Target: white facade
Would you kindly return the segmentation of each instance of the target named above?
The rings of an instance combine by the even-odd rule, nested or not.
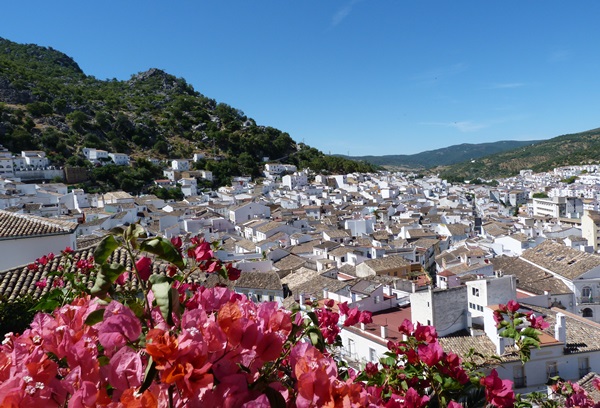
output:
[[[26,265],[32,262],[37,258],[50,253],[58,254],[68,246],[76,250],[76,234],[74,230],[72,233],[67,233],[19,238],[12,238],[0,240],[0,271]]]
[[[116,165],[129,165],[129,157],[127,154],[119,153],[109,153],[108,155],[113,161]]]
[[[173,170],[182,171],[187,171],[190,169],[189,162],[188,160],[182,159],[173,159],[172,162],[171,166]]]

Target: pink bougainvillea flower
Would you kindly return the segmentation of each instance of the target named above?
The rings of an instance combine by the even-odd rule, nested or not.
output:
[[[368,324],[372,323],[372,313],[369,311],[362,311],[360,314],[359,318],[359,322],[361,323]]]
[[[493,369],[489,375],[480,380],[480,384],[485,387],[486,396],[486,400],[497,407],[506,408],[514,406],[515,396],[512,387],[512,381],[500,379],[495,369]]]
[[[171,240],[170,240],[174,247],[178,249],[178,250],[182,248],[182,244],[183,244],[182,240],[180,236],[175,236],[177,237],[172,237]]]
[[[108,379],[112,387],[120,394],[130,387],[140,387],[144,368],[143,367],[140,355],[129,347],[123,347],[112,356],[109,363]]]
[[[424,341],[428,343],[434,342],[438,338],[437,333],[434,326],[422,325],[419,322],[413,334],[415,338],[419,341]]]
[[[35,283],[35,286],[42,289],[46,287],[47,286],[47,282],[46,278],[43,278]]]
[[[152,272],[152,260],[148,257],[144,256],[137,260],[135,264],[136,268],[141,280],[146,281],[148,280]]]
[[[139,338],[142,329],[140,321],[134,314],[131,309],[113,300],[106,308],[104,314],[104,320],[98,326],[98,338],[100,342],[105,349],[105,354],[111,355],[120,348],[124,346],[129,342],[133,342]]]
[[[549,323],[544,320],[542,316],[536,316],[531,312],[526,315],[526,318],[530,324],[531,327],[535,329],[542,330],[543,330],[549,327]]]
[[[520,307],[520,304],[514,300],[512,299],[507,302],[506,307],[510,312],[514,313],[518,311]]]
[[[199,262],[211,259],[214,256],[209,243],[205,241],[203,241],[194,249],[194,253],[196,261]]]
[[[116,279],[116,283],[121,286],[125,285],[126,282],[129,276],[129,272],[125,271]]]
[[[398,327],[399,332],[408,336],[412,335],[415,329],[413,324],[409,319],[405,319],[402,324]]]
[[[431,343],[425,344],[420,344],[418,347],[418,355],[421,361],[430,367],[436,365],[442,358],[444,353],[442,348],[439,343],[436,341]]]
[[[241,270],[234,267],[230,264],[227,264],[226,267],[227,275],[229,280],[232,281],[238,280],[241,275]]]
[[[47,265],[47,264],[49,260],[47,256],[45,255],[37,259],[36,260],[37,263],[44,266]]]

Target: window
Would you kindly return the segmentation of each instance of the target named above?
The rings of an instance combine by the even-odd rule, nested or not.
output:
[[[583,317],[589,318],[593,317],[593,313],[592,309],[588,308],[584,308],[586,309],[583,309],[582,314]]]
[[[475,296],[479,297],[479,288],[477,288],[473,287],[472,290],[472,295]]]
[[[558,371],[557,362],[547,362],[546,364],[547,376],[548,378],[555,377],[559,375]]]
[[[354,353],[355,355],[355,344],[353,339],[348,339],[348,350],[347,350],[349,355],[352,356]]]
[[[516,364],[518,365],[513,366],[513,379],[515,388],[521,388],[526,387],[526,385],[525,366],[521,364]]]
[[[372,362],[376,362],[378,360],[376,350],[372,348],[369,348],[369,360]]]
[[[583,377],[591,371],[590,369],[589,362],[589,357],[580,357],[578,360],[579,373],[579,377]]]
[[[587,286],[586,286],[582,288],[581,295],[581,303],[591,303],[593,300],[592,291],[591,287]]]

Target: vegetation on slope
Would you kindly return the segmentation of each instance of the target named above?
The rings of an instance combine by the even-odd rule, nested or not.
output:
[[[317,171],[374,171],[373,165],[326,156],[317,150],[296,142],[286,133],[272,127],[259,125],[240,110],[202,95],[183,79],[174,77],[158,69],[152,69],[132,76],[129,81],[101,80],[85,75],[73,59],[51,48],[19,44],[0,38],[0,143],[13,152],[24,150],[44,150],[55,164],[84,165],[81,148],[88,147],[129,154],[134,158],[191,158],[194,152],[203,152],[209,160],[202,161],[198,168],[214,171],[217,186],[227,184],[233,175],[259,176],[264,157],[310,168]]]
[[[461,179],[505,177],[516,175],[523,169],[530,169],[536,172],[548,171],[556,167],[571,165],[578,165],[594,163],[598,163],[600,156],[600,129],[594,129],[588,131],[560,136],[540,142],[534,145],[521,148],[454,165],[442,170],[441,176],[445,178]]]
[[[362,160],[379,166],[398,167],[413,169],[419,169],[450,165],[502,152],[516,149],[520,147],[527,146],[539,143],[539,141],[499,141],[488,143],[472,144],[466,143],[433,150],[425,151],[417,154],[409,155],[360,156],[353,156],[352,159],[357,160]]]

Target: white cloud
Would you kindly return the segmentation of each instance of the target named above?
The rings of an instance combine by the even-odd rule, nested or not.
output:
[[[351,12],[354,6],[362,0],[352,0],[347,3],[334,14],[332,18],[331,26],[334,27],[340,24]]]
[[[549,59],[550,62],[560,62],[565,61],[570,58],[570,54],[568,50],[555,50],[550,54]]]
[[[514,82],[510,83],[501,83],[493,84],[490,89],[509,89],[522,87],[526,85],[525,83],[517,82]]]
[[[428,125],[445,127],[454,128],[464,133],[473,132],[480,130],[489,126],[489,125],[482,123],[477,123],[472,121],[466,120],[468,121],[446,122],[422,122],[421,125]]]
[[[458,121],[452,122],[421,122],[420,125],[438,126],[442,127],[453,128],[463,133],[474,132],[500,124],[508,122],[516,121],[525,119],[528,115],[519,114],[521,115],[516,115],[492,119],[480,122],[476,122],[469,120]]]

